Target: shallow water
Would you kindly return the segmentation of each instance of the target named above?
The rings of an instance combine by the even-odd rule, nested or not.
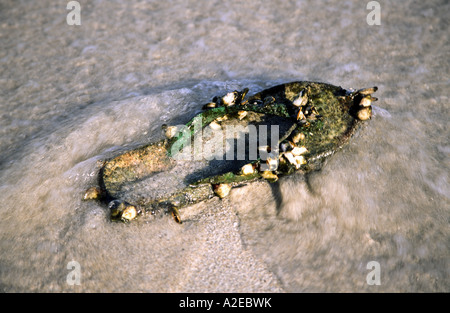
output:
[[[369,26],[366,21],[367,10],[365,1],[329,1],[265,2],[177,1],[151,2],[99,1],[81,2],[81,26],[67,26],[65,3],[4,1],[0,6],[0,150],[0,216],[0,291],[98,291],[102,292],[137,291],[167,292],[180,291],[294,292],[305,291],[450,291],[449,245],[450,241],[448,93],[450,83],[448,21],[450,5],[445,1],[381,1],[381,26]],[[110,223],[106,208],[94,202],[81,202],[83,191],[95,183],[100,161],[159,138],[161,125],[186,123],[211,97],[248,86],[253,93],[275,84],[298,80],[322,81],[348,88],[379,87],[372,120],[356,134],[348,146],[328,160],[322,170],[305,178],[295,174],[273,185],[259,183],[233,190],[229,198],[198,204],[183,212],[184,224],[178,225],[168,216],[160,219],[144,218],[130,224]],[[80,264],[81,285],[67,284],[68,263],[73,260]],[[366,279],[370,260],[380,263],[380,285],[369,285]]]

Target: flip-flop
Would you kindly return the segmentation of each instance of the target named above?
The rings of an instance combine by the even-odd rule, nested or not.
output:
[[[283,84],[261,91],[246,99],[248,89],[230,92],[221,97],[214,97],[212,101],[203,106],[203,111],[183,126],[164,126],[167,138],[127,152],[105,162],[99,173],[99,186],[89,188],[84,195],[85,200],[97,199],[107,203],[111,211],[111,216],[113,220],[131,221],[143,212],[153,212],[162,211],[171,213],[176,221],[181,223],[179,209],[216,196],[222,198],[227,196],[232,188],[263,178],[273,183],[280,177],[300,171],[305,174],[310,171],[320,169],[324,159],[338,150],[351,138],[361,121],[370,119],[372,114],[371,103],[377,99],[371,95],[376,91],[377,87],[362,89],[354,91],[323,83],[301,81]],[[203,164],[203,168],[194,167],[194,172],[184,177],[178,177],[174,173],[175,181],[172,190],[151,195],[150,189],[154,188],[151,182],[152,177],[173,171],[177,173],[176,167],[188,167],[196,162]],[[232,143],[240,142],[240,154],[234,150],[230,155],[216,154],[215,159],[209,156],[206,163],[202,149],[211,136],[219,138],[215,143],[219,148],[224,139]],[[235,130],[248,134],[239,138],[235,137]],[[271,144],[267,145],[267,137],[271,137]]]

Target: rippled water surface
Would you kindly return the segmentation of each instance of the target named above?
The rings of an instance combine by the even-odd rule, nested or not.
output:
[[[81,26],[68,26],[66,2],[45,0],[31,2],[3,1],[0,7],[0,217],[0,291],[90,292],[140,291],[161,292],[192,291],[196,292],[409,291],[450,291],[449,248],[450,244],[449,135],[449,1],[380,1],[381,25],[368,26],[366,2],[362,1],[144,1],[81,1]],[[129,224],[110,223],[107,208],[95,202],[81,202],[84,190],[96,183],[100,161],[161,137],[161,125],[187,123],[213,96],[249,86],[251,93],[276,84],[297,80],[321,81],[349,88],[379,87],[373,117],[341,152],[329,159],[322,170],[306,178],[296,174],[271,185],[262,182],[234,190],[225,200],[214,199],[188,208],[181,214],[185,222],[179,226],[169,216],[158,219],[143,218]],[[380,285],[367,284],[372,268],[366,265],[375,260],[380,266]],[[80,285],[69,285],[72,269],[68,262],[75,261],[80,265]]]

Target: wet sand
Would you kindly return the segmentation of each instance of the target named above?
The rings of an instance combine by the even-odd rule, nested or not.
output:
[[[366,3],[358,1],[305,1],[235,2],[169,1],[149,3],[142,1],[81,1],[81,25],[67,25],[67,3],[47,0],[31,2],[3,1],[0,7],[0,188],[0,290],[4,292],[414,292],[450,292],[449,270],[450,214],[449,195],[449,58],[448,19],[450,8],[447,1],[380,1],[381,25],[368,26]],[[214,96],[249,86],[252,93],[276,84],[298,80],[322,81],[347,88],[379,87],[373,118],[342,151],[327,162],[323,170],[305,179],[297,174],[274,185],[260,183],[234,190],[226,200],[213,199],[182,211],[183,225],[176,224],[169,216],[158,219],[146,217],[129,224],[111,223],[105,206],[81,200],[84,190],[96,183],[99,162],[123,151],[159,139],[161,124],[183,124]],[[380,264],[380,286],[367,283],[369,261]],[[79,263],[80,285],[70,285],[72,269],[66,266],[72,261]]]

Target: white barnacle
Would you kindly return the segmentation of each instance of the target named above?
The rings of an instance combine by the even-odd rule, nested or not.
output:
[[[360,95],[369,95],[377,91],[378,89],[379,88],[375,86],[375,87],[368,88],[364,88],[357,91]]]
[[[296,165],[297,169],[301,167],[301,165],[303,165],[307,164],[307,162],[304,156],[295,156]]]
[[[209,126],[211,129],[216,130],[220,130],[222,128],[220,124],[218,122],[214,121],[210,123]]]
[[[230,92],[223,97],[222,96],[222,101],[225,106],[230,106],[234,105],[237,98],[237,93],[235,92]]]
[[[299,155],[300,156],[294,156],[292,152],[288,152],[283,154],[285,155],[284,156],[289,162],[290,163],[296,167],[296,169],[299,169],[301,166],[302,165],[306,164],[306,160],[303,156]]]
[[[220,184],[216,186],[215,185],[214,192],[220,197],[218,198],[223,198],[227,196],[230,192],[232,188],[231,185],[227,184]]]
[[[372,102],[372,100],[370,96],[365,96],[367,97],[363,97],[360,102],[360,106],[364,107],[368,107],[371,106]]]
[[[238,112],[238,116],[239,120],[241,120],[245,118],[247,116],[248,112],[243,110],[239,111]]]
[[[359,119],[363,121],[370,119],[372,115],[372,111],[370,106],[368,107],[364,107],[360,110],[357,113],[358,120]]]
[[[270,171],[276,170],[278,167],[279,162],[278,158],[269,157],[266,159],[266,163],[268,166]]]
[[[241,169],[242,176],[243,175],[250,175],[254,173],[254,168],[252,164],[248,164],[244,165]]]
[[[291,151],[291,153],[295,156],[299,156],[309,151],[307,149],[305,146],[300,146],[302,147],[294,147]]]
[[[283,154],[284,158],[288,160],[290,163],[295,165],[296,163],[294,155],[293,156],[292,152],[287,152]]]
[[[227,120],[228,120],[228,115],[223,115],[225,116],[217,117],[215,121],[220,122]]]
[[[307,96],[306,92],[303,91],[305,90],[302,90],[297,98],[293,101],[293,105],[297,107],[301,107],[307,104],[308,100],[308,96]]]
[[[297,120],[302,120],[306,118],[301,108],[300,106],[299,111],[297,115]]]
[[[123,212],[122,211],[121,219],[124,220],[129,221],[134,219],[137,215],[137,211],[136,207],[135,207],[131,205],[127,205]]]
[[[278,176],[272,172],[270,171],[264,171],[261,173],[261,177],[262,177],[267,180],[273,182],[274,182],[278,180]]]
[[[108,205],[108,206],[111,211],[111,216],[115,219],[120,219],[123,221],[129,221],[133,219],[137,216],[138,212],[135,206],[129,204],[123,201],[119,200],[112,200]]]
[[[165,130],[165,136],[169,139],[170,139],[176,136],[176,135],[179,131],[178,127],[176,126],[168,126]]]
[[[92,187],[87,190],[86,191],[84,195],[83,200],[91,200],[98,199],[102,197],[102,190],[98,187]]]

